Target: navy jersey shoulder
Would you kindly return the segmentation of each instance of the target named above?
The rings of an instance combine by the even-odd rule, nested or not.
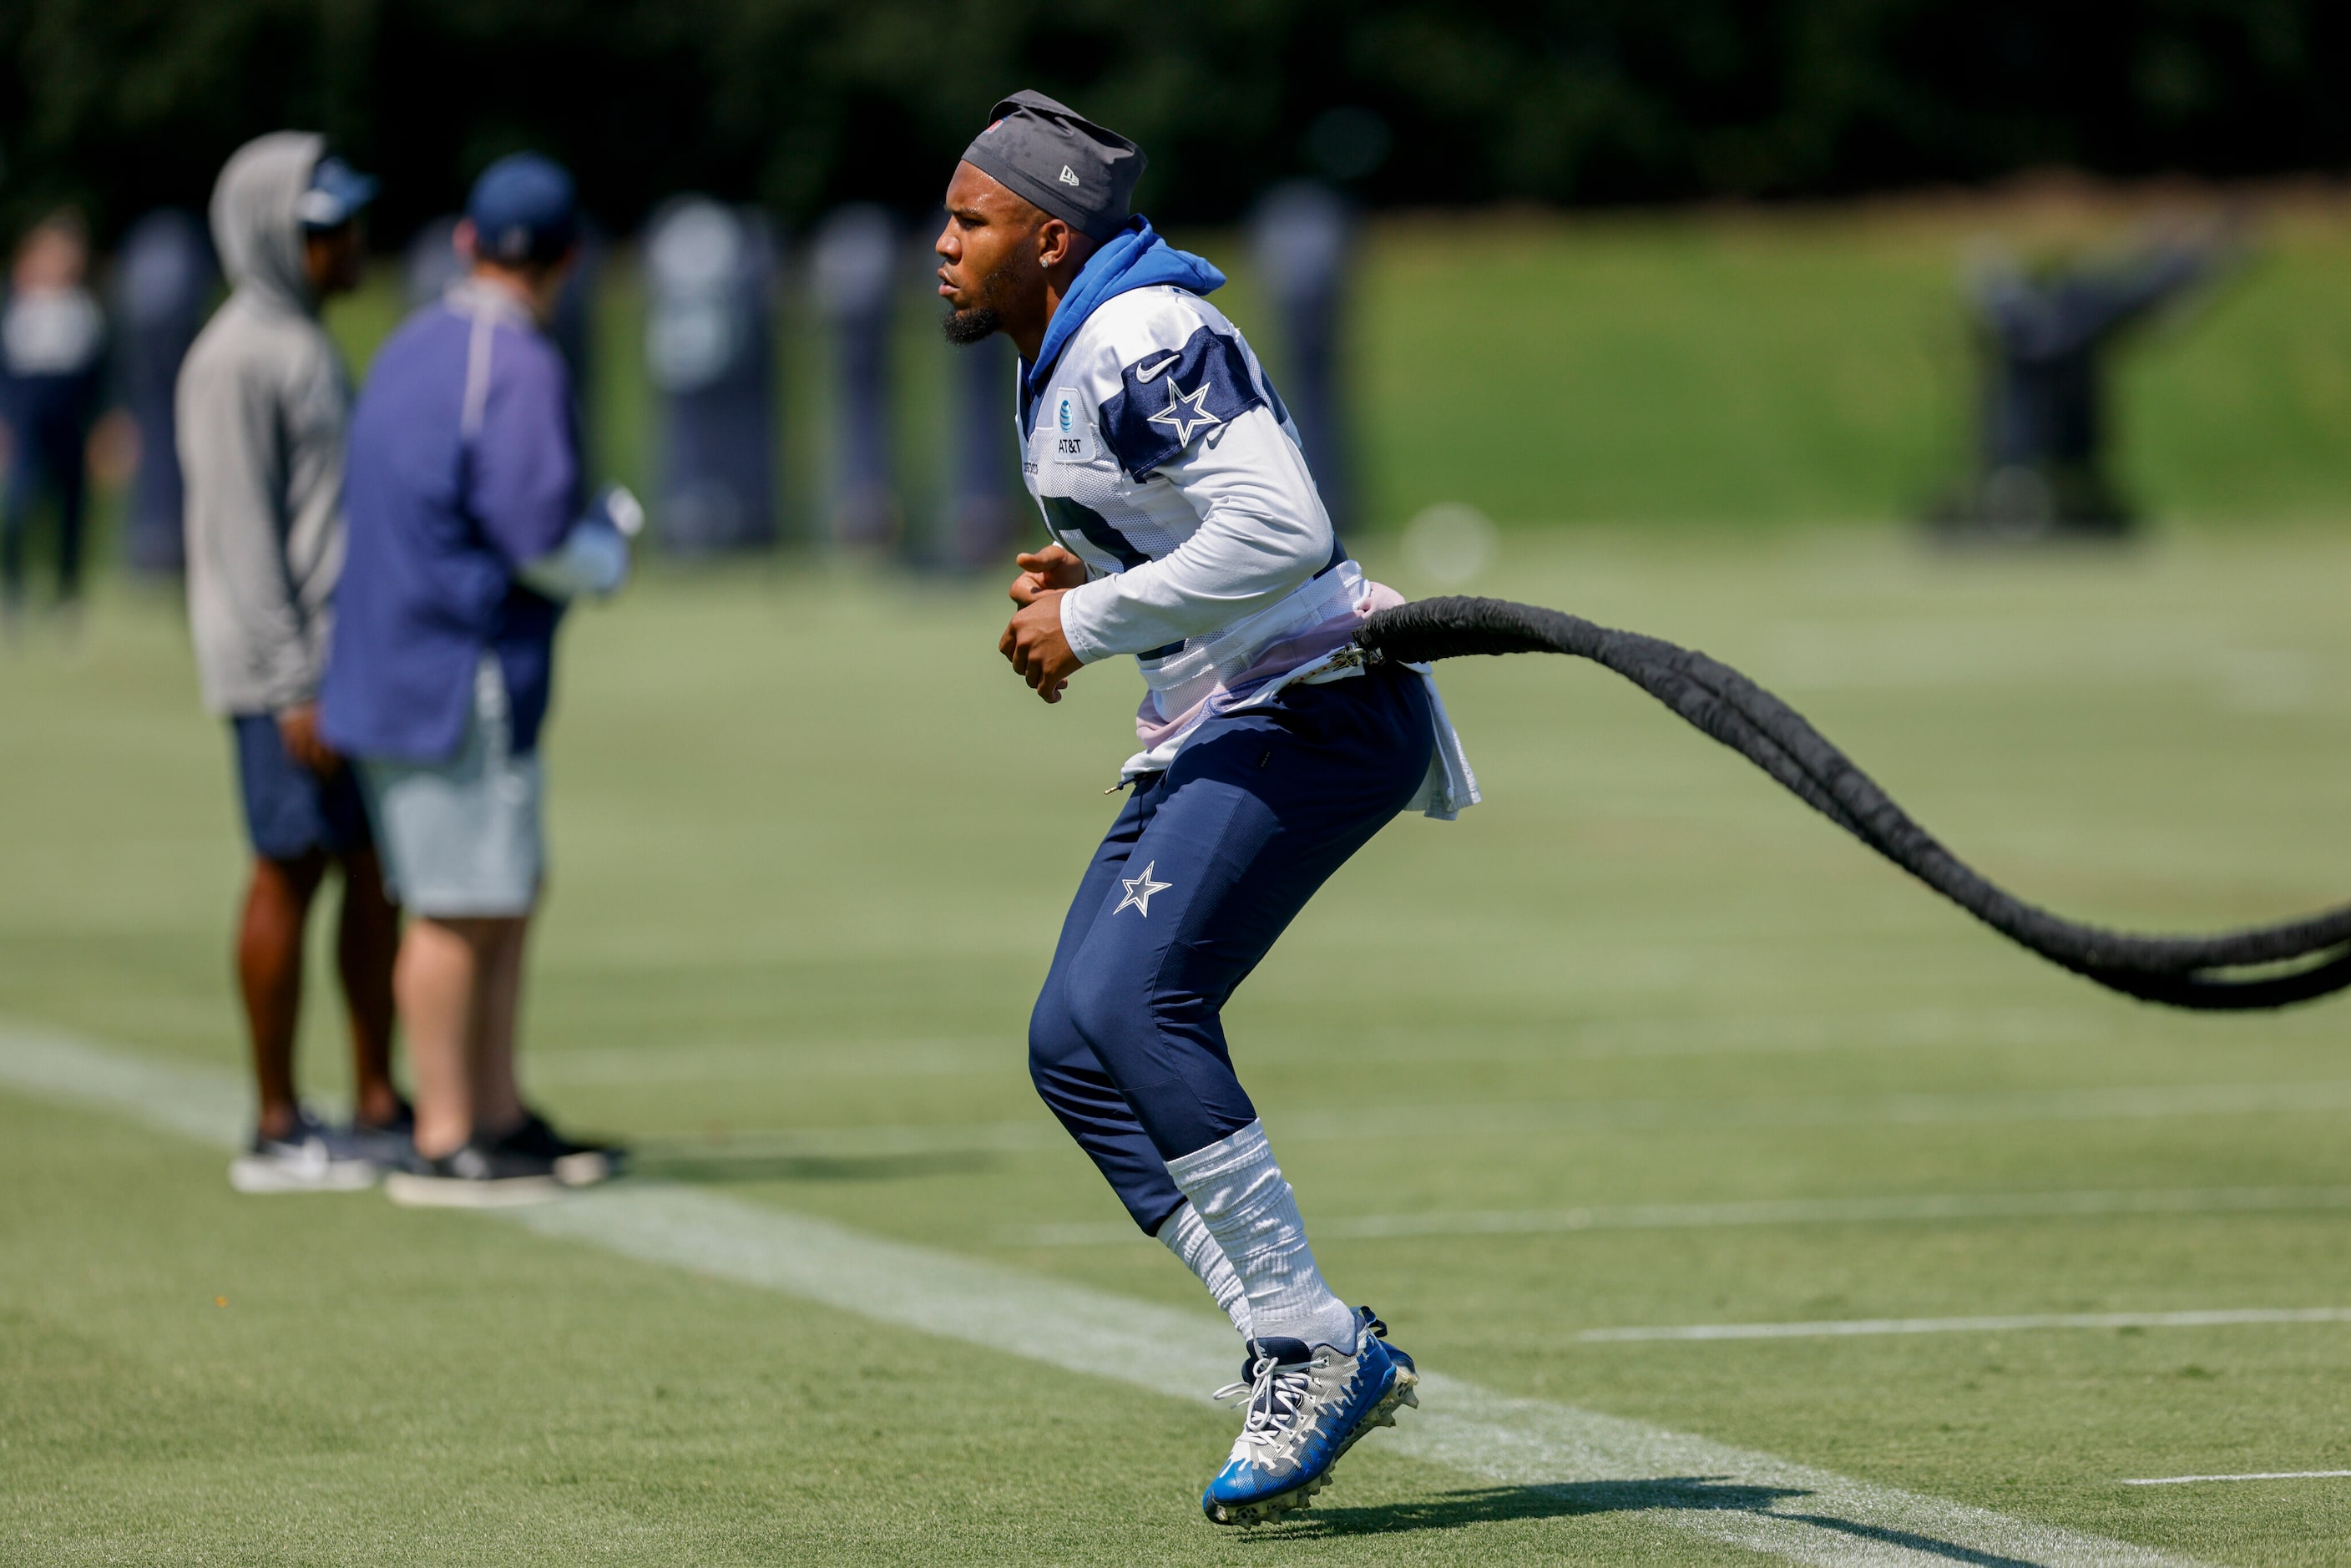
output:
[[[1102,440],[1121,468],[1138,479],[1175,458],[1196,438],[1268,402],[1237,337],[1204,323],[1177,348],[1153,350],[1122,368],[1120,389],[1100,406]]]

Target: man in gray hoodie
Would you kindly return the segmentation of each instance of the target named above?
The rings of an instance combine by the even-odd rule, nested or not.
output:
[[[246,143],[223,167],[210,205],[214,240],[235,290],[198,336],[182,367],[176,395],[179,453],[183,471],[190,620],[205,706],[229,721],[254,862],[236,946],[236,967],[250,1032],[259,1104],[254,1138],[230,1168],[237,1190],[257,1192],[363,1187],[402,1153],[411,1118],[389,1075],[393,1014],[391,983],[400,913],[389,901],[351,770],[318,737],[315,696],[329,639],[329,601],[345,554],[340,496],[350,392],[346,370],[318,314],[323,298],[356,287],[365,257],[360,216],[376,184],[329,154],[319,136],[280,131]],[[308,906],[331,863],[344,873],[337,956],[354,1051],[355,1117],[350,1129],[326,1125],[297,1098],[294,1070]]]

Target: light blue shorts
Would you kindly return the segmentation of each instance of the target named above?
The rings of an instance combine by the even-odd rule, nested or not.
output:
[[[543,782],[539,756],[513,754],[510,703],[496,655],[485,654],[477,668],[473,708],[460,751],[449,762],[423,765],[387,759],[360,758],[358,768],[379,845],[388,890],[412,913],[430,917],[513,917],[528,914],[537,901],[545,862],[541,811]]]

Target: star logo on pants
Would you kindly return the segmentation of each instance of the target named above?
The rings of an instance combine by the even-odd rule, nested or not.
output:
[[[1172,883],[1153,881],[1155,861],[1148,863],[1137,877],[1120,881],[1125,895],[1113,911],[1114,915],[1132,905],[1147,918],[1149,900],[1154,894],[1168,889]]]

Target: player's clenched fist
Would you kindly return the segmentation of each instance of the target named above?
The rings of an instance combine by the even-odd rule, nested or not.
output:
[[[1049,590],[1038,593],[1010,620],[998,646],[1019,674],[1048,703],[1058,703],[1062,687],[1081,665],[1063,633],[1059,608],[1063,590]]]
[[[1016,565],[1021,570],[1008,591],[1019,607],[999,642],[999,648],[1019,675],[1048,703],[1058,702],[1061,689],[1081,664],[1071,648],[1061,629],[1059,601],[1061,594],[1087,580],[1086,566],[1077,556],[1057,544],[1039,551],[1017,555]]]

